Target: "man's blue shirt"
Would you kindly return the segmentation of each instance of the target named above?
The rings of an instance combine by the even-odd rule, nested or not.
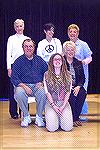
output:
[[[23,55],[16,59],[16,60],[13,65],[11,79],[12,83],[16,86],[17,86],[21,83],[31,84],[35,84],[39,82],[42,82],[43,80],[44,73],[47,71],[47,67],[48,68],[46,63],[41,57],[34,54],[33,57],[33,58],[34,59],[30,60],[25,56],[25,54]]]

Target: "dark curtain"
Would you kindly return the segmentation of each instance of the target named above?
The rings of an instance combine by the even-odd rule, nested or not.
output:
[[[89,45],[93,53],[93,60],[91,64],[89,65],[90,75],[90,80],[89,84],[88,93],[100,93],[100,61],[100,41],[99,43],[100,37],[100,1],[98,0],[91,0],[93,1],[87,0],[6,0],[2,1],[0,0],[0,53],[0,97],[3,98],[8,98],[8,81],[6,65],[6,48],[7,40],[9,36],[15,33],[13,27],[13,22],[18,18],[22,18],[25,22],[25,29],[24,34],[31,37],[36,43],[37,44],[40,40],[44,38],[43,29],[43,25],[48,22],[52,22],[56,27],[55,37],[59,38],[60,39],[62,43],[67,40],[68,40],[67,31],[67,27],[72,23],[73,23],[77,24],[80,28],[80,33],[79,38],[82,40],[86,41]]]

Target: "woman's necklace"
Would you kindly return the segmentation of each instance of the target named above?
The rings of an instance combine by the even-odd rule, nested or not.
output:
[[[56,75],[56,78],[59,79],[62,77],[60,75]]]

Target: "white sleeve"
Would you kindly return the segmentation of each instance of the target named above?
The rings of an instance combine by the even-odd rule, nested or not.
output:
[[[38,43],[37,51],[37,55],[43,58],[42,51],[43,44],[42,46],[41,42]]]
[[[89,64],[92,60],[92,56],[88,57],[85,59],[84,60],[85,64]]]
[[[45,94],[49,93],[47,87],[47,85],[45,79],[45,73],[44,75],[44,79],[43,80],[44,86]]]
[[[11,69],[11,61],[12,49],[12,41],[10,37],[9,36],[7,43],[7,69]]]
[[[57,49],[57,53],[63,54],[62,53],[62,45],[60,40],[56,38],[54,38],[56,45]]]

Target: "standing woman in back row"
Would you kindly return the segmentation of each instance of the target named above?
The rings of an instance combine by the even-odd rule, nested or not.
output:
[[[17,104],[14,98],[14,89],[12,84],[10,80],[12,71],[12,67],[15,60],[24,53],[22,48],[22,44],[24,40],[28,38],[28,37],[23,34],[24,28],[24,21],[21,19],[16,19],[14,23],[14,28],[16,33],[8,38],[7,45],[7,66],[9,81],[9,112],[12,118],[14,119],[18,119],[17,106]]]
[[[43,58],[43,60],[47,63],[48,63],[50,58],[52,54],[59,53],[61,54],[62,52],[62,45],[60,40],[56,38],[52,37],[54,36],[55,27],[52,23],[48,23],[44,25],[44,27],[45,39],[44,39],[38,43],[37,51],[37,55],[38,55]]]
[[[85,42],[79,39],[79,34],[80,30],[78,26],[76,24],[72,24],[68,26],[68,36],[71,42],[72,41],[75,43],[76,47],[75,58],[76,58],[80,61],[82,62],[85,76],[85,80],[84,87],[86,91],[87,91],[89,79],[89,72],[88,65],[92,60],[92,52],[88,44]],[[88,105],[86,101],[85,100],[83,107],[82,106],[82,110],[81,114],[86,114],[88,111]]]

